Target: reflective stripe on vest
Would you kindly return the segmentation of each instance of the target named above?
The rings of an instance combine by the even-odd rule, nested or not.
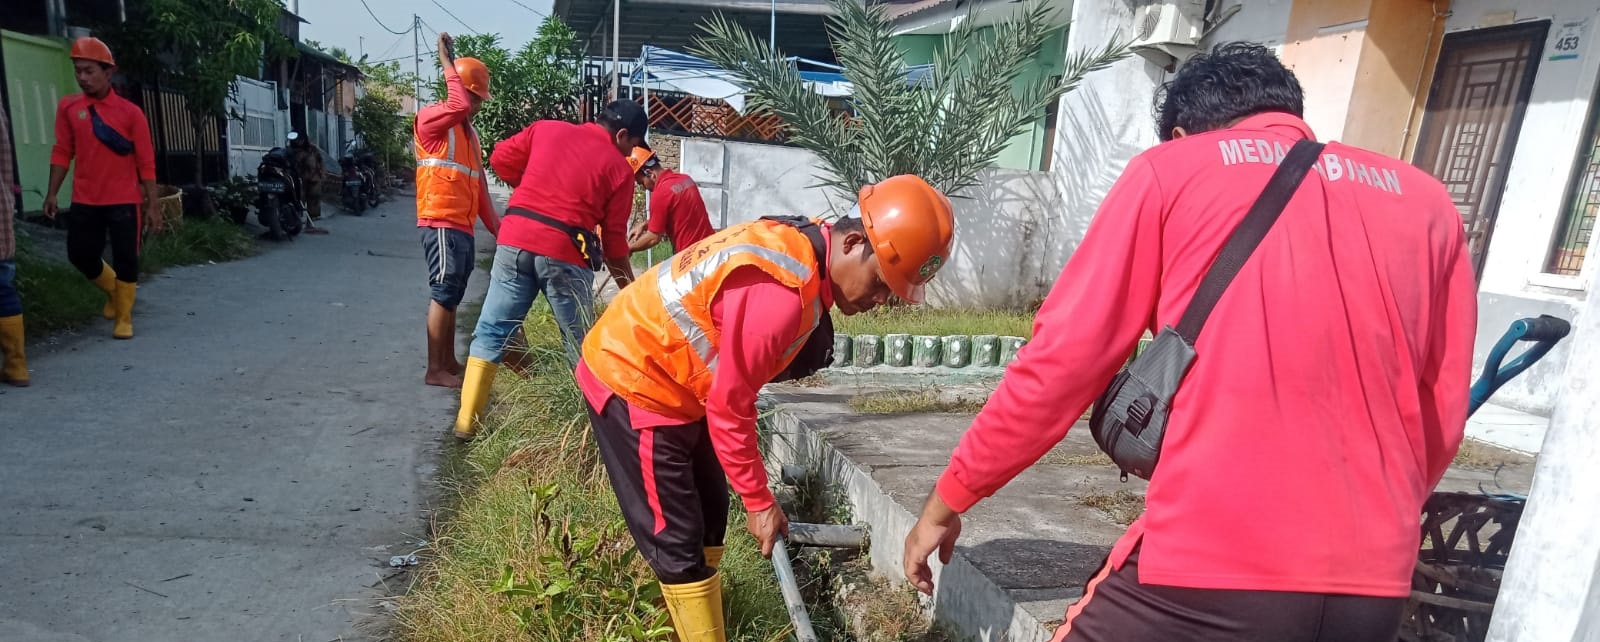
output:
[[[481,176],[481,172],[468,166],[451,160],[456,157],[457,140],[456,127],[449,128],[447,150],[443,158],[425,158],[417,160],[417,166],[438,167],[452,169],[463,173],[472,178],[477,178]]]
[[[716,349],[706,331],[695,322],[683,300],[701,282],[737,254],[746,253],[762,258],[788,273],[801,283],[812,277],[812,269],[794,258],[780,251],[754,244],[738,244],[718,249],[675,278],[672,274],[672,261],[663,262],[658,268],[657,285],[665,310],[697,355],[713,371],[716,365]],[[820,318],[820,301],[814,304],[813,329]],[[796,350],[797,346],[789,348],[791,353]],[[804,344],[804,335],[799,343]]]

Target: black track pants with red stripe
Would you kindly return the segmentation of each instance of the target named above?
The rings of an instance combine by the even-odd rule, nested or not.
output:
[[[1118,570],[1104,564],[1087,585],[1084,597],[1067,611],[1066,621],[1056,632],[1053,642],[1299,642],[1391,642],[1397,639],[1405,604],[1405,599],[1346,595],[1246,590],[1199,589],[1139,584],[1137,571],[1138,551],[1134,552]]]
[[[724,472],[716,457],[705,420],[685,425],[636,430],[632,427],[627,405],[620,397],[613,395],[600,412],[589,406],[589,414],[602,459],[626,522],[640,552],[663,584],[690,584],[710,578],[716,571],[706,564],[704,547],[723,546],[729,505],[728,488]]]

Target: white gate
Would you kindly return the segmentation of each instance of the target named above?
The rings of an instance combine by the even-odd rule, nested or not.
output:
[[[228,101],[229,114],[228,147],[229,170],[231,176],[253,175],[263,155],[272,148],[283,145],[287,134],[283,111],[278,110],[277,83],[259,81],[239,76],[236,80],[233,94]]]

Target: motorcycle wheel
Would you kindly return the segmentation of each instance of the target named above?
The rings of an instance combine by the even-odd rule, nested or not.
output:
[[[282,207],[276,198],[268,197],[258,211],[258,220],[263,227],[267,228],[267,237],[275,241],[285,240],[286,236],[280,220]]]
[[[377,189],[375,184],[367,190],[367,207],[377,207],[381,201],[381,196]]]
[[[359,194],[352,193],[346,195],[344,199],[344,206],[346,210],[357,216],[362,214],[366,206],[364,200]]]
[[[304,218],[306,215],[304,211],[297,208],[290,204],[286,203],[280,208],[280,225],[290,240],[302,232],[304,225]]]

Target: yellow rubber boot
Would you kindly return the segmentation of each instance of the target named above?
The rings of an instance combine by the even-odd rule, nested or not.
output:
[[[704,548],[705,564],[714,570],[718,569],[724,552],[724,546],[715,546],[713,547]]]
[[[724,627],[720,573],[706,580],[690,584],[662,585],[662,592],[672,619],[677,636],[684,642],[726,642]]]
[[[481,359],[469,357],[465,367],[460,406],[452,434],[459,439],[470,440],[475,436],[475,421],[481,414],[487,402],[488,397],[498,366],[491,362]]]
[[[22,314],[6,317],[0,317],[0,354],[3,354],[3,361],[0,361],[0,381],[18,387],[26,387],[30,385],[30,377],[26,362],[24,347],[25,336]]]
[[[117,281],[113,295],[113,301],[115,305],[115,321],[113,337],[117,339],[131,339],[133,335],[133,326],[131,320],[131,313],[135,303],[137,284]]]
[[[102,269],[99,275],[92,281],[96,287],[103,291],[107,296],[107,301],[102,311],[103,317],[108,320],[114,320],[116,316],[114,293],[117,276],[113,268],[102,260]]]

